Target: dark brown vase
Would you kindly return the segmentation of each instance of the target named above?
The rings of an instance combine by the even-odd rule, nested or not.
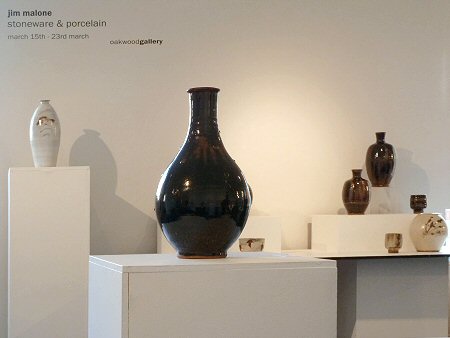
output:
[[[377,142],[368,148],[366,156],[366,168],[368,177],[373,187],[388,187],[392,179],[395,166],[395,151],[392,145],[385,143],[385,132],[377,132],[376,135]]]
[[[217,99],[219,88],[201,87],[189,89],[191,114],[189,129],[184,143],[173,161],[161,177],[156,194],[155,209],[157,218],[163,233],[169,242],[177,251],[179,258],[223,258],[227,256],[227,251],[238,238],[243,230],[249,213],[253,196],[250,188],[243,174],[236,163],[230,156],[222,143],[217,122]]]
[[[369,204],[370,198],[370,189],[368,181],[361,177],[362,169],[352,169],[353,177],[345,182],[342,191],[342,197],[345,207],[349,215],[358,214],[363,214],[367,208]]]
[[[427,207],[427,199],[426,195],[411,195],[410,198],[410,206],[413,210],[415,214],[423,213],[425,208]]]

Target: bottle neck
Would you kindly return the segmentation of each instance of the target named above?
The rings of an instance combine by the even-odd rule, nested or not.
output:
[[[385,132],[377,132],[376,135],[377,143],[380,144],[385,143]]]
[[[362,178],[361,177],[362,171],[362,169],[354,169],[352,170],[353,178],[358,179]]]
[[[189,134],[196,136],[215,136],[219,134],[219,131],[217,121],[217,91],[206,90],[204,91],[198,91],[190,92],[190,121]]]

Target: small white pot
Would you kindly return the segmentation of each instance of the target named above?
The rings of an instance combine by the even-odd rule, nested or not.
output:
[[[410,237],[417,251],[422,252],[435,252],[440,250],[446,239],[448,234],[448,229],[445,221],[439,213],[420,213],[413,220],[410,227]]]
[[[35,167],[52,167],[56,166],[60,143],[60,123],[56,113],[52,106],[50,105],[49,100],[42,100],[34,112],[31,120],[29,133],[30,137],[30,143]]]

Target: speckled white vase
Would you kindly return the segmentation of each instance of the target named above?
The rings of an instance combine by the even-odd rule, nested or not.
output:
[[[41,100],[39,105],[34,112],[31,120],[29,133],[30,137],[30,143],[35,167],[52,167],[56,166],[60,143],[60,123],[56,113],[52,106],[50,105],[49,100]]]
[[[417,251],[424,252],[435,252],[440,250],[446,239],[448,234],[448,229],[445,221],[439,213],[420,213],[413,220],[410,227],[410,237]]]

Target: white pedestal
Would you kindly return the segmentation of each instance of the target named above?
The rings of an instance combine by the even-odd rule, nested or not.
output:
[[[172,254],[105,256],[90,256],[89,318],[89,338],[120,338],[175,337],[191,338],[250,337],[306,337],[323,338],[336,337],[336,267],[334,261],[258,253],[254,254],[231,253],[229,258],[223,259],[191,260],[178,259]]]
[[[338,260],[338,325],[338,337],[363,337],[367,338],[390,337],[446,337],[448,333],[448,257],[427,257],[376,259]]]
[[[448,253],[417,253],[389,254],[381,252],[369,252],[365,257],[362,253],[344,254],[313,251],[290,251],[291,255],[305,255],[317,257],[332,258],[337,260],[338,272],[338,312],[337,336],[341,338],[349,338],[408,337],[412,338],[433,337],[446,337],[448,333]]]
[[[27,338],[48,337],[81,338],[87,336],[87,308],[90,209],[90,180],[88,167],[57,167],[53,168],[10,168],[9,173],[9,239],[8,332],[9,338]]]
[[[281,253],[281,221],[279,217],[269,216],[249,216],[246,224],[240,238],[265,238],[265,243],[263,251]],[[158,225],[157,234],[157,253],[175,253],[174,249],[168,242]],[[239,252],[239,240],[237,240],[228,251],[230,252]]]
[[[352,252],[375,251],[385,251],[385,233],[403,233],[403,245],[401,251],[416,251],[410,238],[409,231],[410,224],[415,216],[414,214],[374,214],[372,215],[316,215],[312,216],[311,245],[312,250],[335,252]]]

